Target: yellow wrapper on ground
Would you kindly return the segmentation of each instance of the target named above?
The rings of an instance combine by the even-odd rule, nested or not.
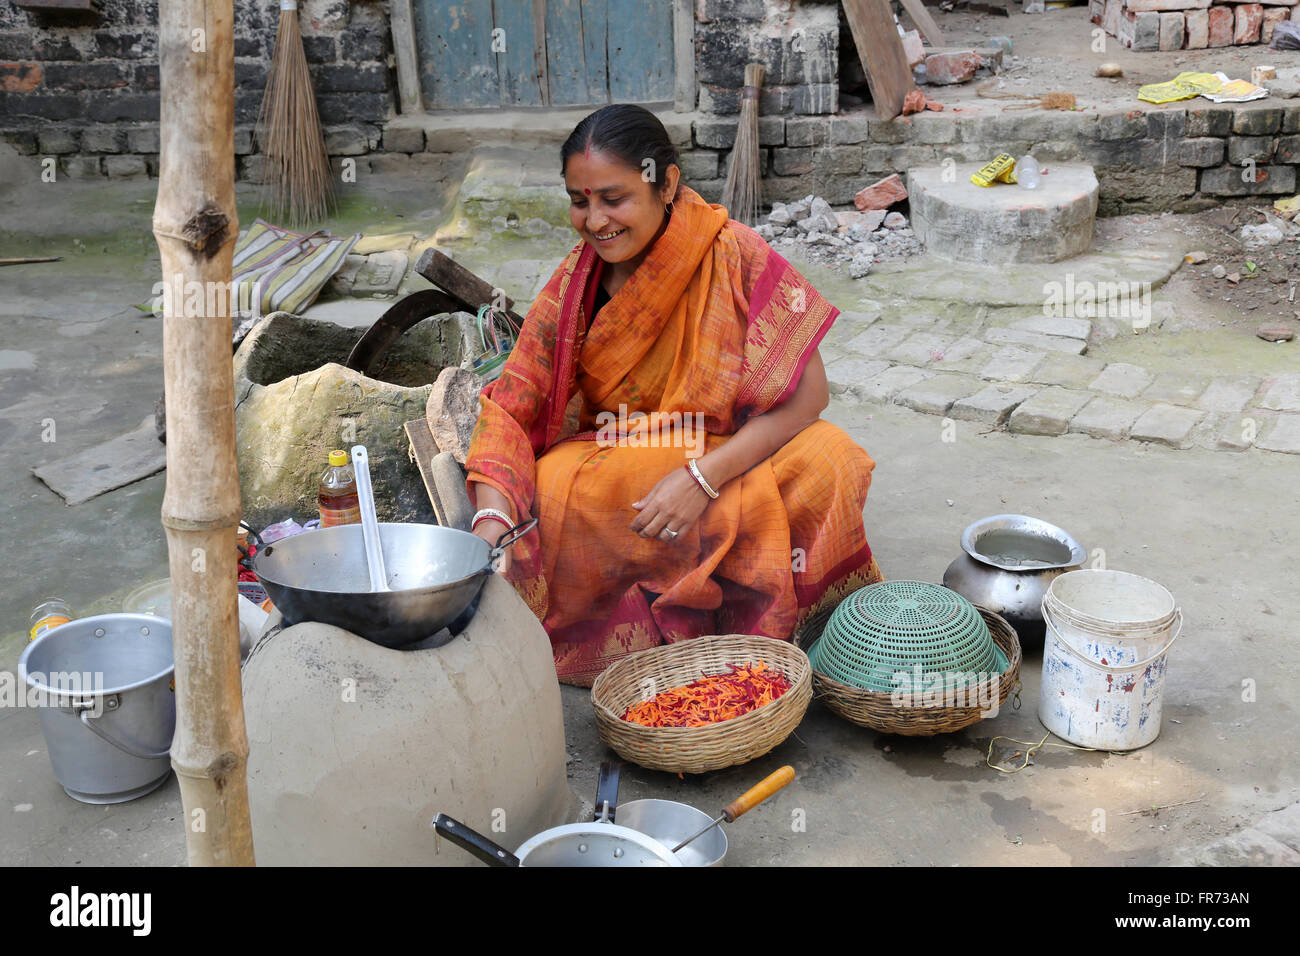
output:
[[[1216,93],[1222,86],[1224,82],[1213,74],[1197,72],[1182,72],[1169,82],[1145,85],[1139,88],[1138,96],[1140,100],[1156,104],[1161,104],[1195,97],[1204,93]]]
[[[1014,172],[1015,160],[1011,155],[1004,153],[997,156],[974,173],[971,177],[972,183],[982,187],[990,187],[995,182],[1013,183],[1017,182]]]
[[[1300,194],[1289,198],[1281,199],[1276,200],[1273,205],[1276,212],[1285,219],[1292,219],[1300,215]]]

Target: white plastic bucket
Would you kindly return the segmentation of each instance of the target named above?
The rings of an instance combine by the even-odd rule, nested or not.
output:
[[[1126,751],[1143,747],[1155,740],[1160,730],[1167,653],[1182,631],[1182,614],[1170,593],[1161,585],[1137,575],[1119,571],[1086,569],[1068,572],[1055,578],[1041,602],[1046,629],[1038,716],[1042,724],[1054,734],[1076,745],[1108,751]]]

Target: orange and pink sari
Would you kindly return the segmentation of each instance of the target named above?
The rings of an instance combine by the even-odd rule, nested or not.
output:
[[[516,517],[537,516],[539,526],[513,546],[509,578],[551,637],[559,679],[587,687],[607,665],[634,651],[712,633],[750,633],[788,640],[801,621],[859,587],[881,580],[864,532],[862,513],[875,462],[841,430],[825,421],[815,422],[769,458],[724,486],[689,533],[670,544],[632,532],[633,507],[664,475],[723,443],[749,419],[787,400],[838,311],[754,232],[683,185],[667,227],[631,277],[589,323],[603,262],[584,240],[570,252],[533,305],[501,377],[486,387],[467,462],[468,480],[492,485],[510,498]]]

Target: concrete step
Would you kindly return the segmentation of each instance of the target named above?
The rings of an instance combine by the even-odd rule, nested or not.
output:
[[[913,229],[931,254],[954,260],[994,264],[1037,262],[1057,262],[1086,252],[1091,245],[1099,192],[1098,182],[1090,164],[1053,163],[1037,188],[1030,191],[1017,185],[999,183],[987,188],[970,181],[979,164],[918,167],[908,170],[908,187]]]

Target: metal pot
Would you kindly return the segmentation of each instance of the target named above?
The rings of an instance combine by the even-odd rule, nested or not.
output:
[[[642,799],[621,804],[618,809],[619,824],[645,834],[669,847],[673,847],[697,833],[713,820],[707,813],[686,804],[662,799]],[[701,867],[720,866],[728,851],[728,839],[722,827],[718,826],[700,836],[676,853],[684,865]]]
[[[961,544],[965,553],[950,564],[943,576],[942,583],[975,604],[985,607],[1005,618],[1017,632],[1022,645],[1042,645],[1045,629],[1041,609],[1042,600],[1053,580],[1067,571],[1080,569],[1086,558],[1086,550],[1067,532],[1045,521],[1030,516],[1004,514],[984,518],[968,526],[962,534]]]
[[[337,626],[385,647],[398,648],[419,642],[448,626],[454,631],[466,624],[482,587],[503,551],[536,525],[535,518],[509,529],[494,549],[477,535],[451,528],[424,524],[383,523],[378,526],[389,591],[372,590],[361,524],[352,524],[314,530],[266,546],[253,558],[253,570],[284,619],[285,627],[308,620]]]

